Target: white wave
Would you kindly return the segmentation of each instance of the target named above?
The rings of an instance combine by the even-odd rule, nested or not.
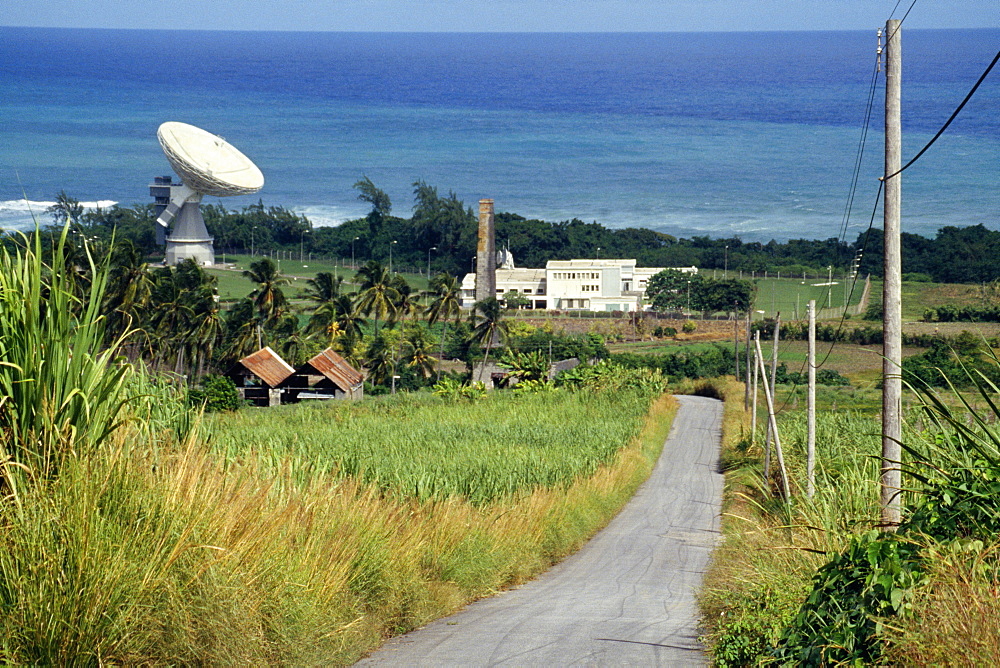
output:
[[[304,205],[289,207],[295,214],[305,216],[315,227],[336,227],[346,221],[364,217],[367,212],[363,210],[355,210],[333,205]]]
[[[22,230],[34,228],[36,219],[42,225],[51,223],[52,219],[47,209],[57,203],[53,201],[32,201],[23,199],[0,201],[0,229],[17,229]],[[100,200],[80,203],[86,211],[98,208],[106,209],[116,205],[118,201],[108,200]]]

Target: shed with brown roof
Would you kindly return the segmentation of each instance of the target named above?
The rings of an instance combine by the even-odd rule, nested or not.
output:
[[[331,349],[327,348],[296,369],[293,375],[287,378],[282,385],[286,392],[286,400],[295,401],[306,399],[363,399],[363,389],[364,375],[352,366],[341,356]]]
[[[251,401],[258,406],[273,406],[281,403],[282,385],[296,370],[269,347],[265,347],[245,357],[232,366],[225,376],[233,380],[242,398]]]

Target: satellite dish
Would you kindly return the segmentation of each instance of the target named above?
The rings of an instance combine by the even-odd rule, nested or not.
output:
[[[251,160],[221,137],[189,124],[171,121],[163,123],[156,133],[162,149],[172,167],[181,178],[183,184],[161,183],[160,188],[169,188],[169,202],[157,218],[157,222],[165,228],[177,219],[170,236],[166,238],[166,263],[171,264],[193,257],[201,264],[208,265],[214,264],[213,238],[209,236],[199,206],[203,195],[222,197],[255,193],[263,187],[264,179],[260,170]]]
[[[160,145],[172,167],[179,174],[186,185],[196,192],[220,197],[251,194],[260,190],[264,183],[263,174],[251,160],[221,137],[191,125],[179,122],[165,122],[159,128],[157,134]]]

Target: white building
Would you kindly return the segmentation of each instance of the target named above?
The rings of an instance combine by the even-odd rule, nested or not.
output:
[[[549,261],[544,269],[516,269],[509,254],[505,252],[496,274],[496,297],[501,300],[509,291],[516,291],[529,300],[529,308],[538,309],[606,311],[634,311],[640,309],[648,280],[664,268],[639,268],[634,259],[577,259],[565,261]],[[475,301],[475,274],[467,274],[462,281],[462,306],[471,309]],[[696,266],[677,269],[686,273],[697,274]]]

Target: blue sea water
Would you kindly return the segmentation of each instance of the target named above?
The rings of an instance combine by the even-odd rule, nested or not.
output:
[[[498,210],[555,221],[576,217],[613,227],[646,226],[678,235],[740,236],[747,240],[827,238],[840,233],[875,61],[875,34],[860,32],[588,34],[422,34],[134,31],[0,28],[0,228],[30,225],[29,203],[36,213],[61,190],[84,202],[149,202],[147,187],[153,176],[171,173],[154,135],[165,120],[187,121],[227,138],[260,165],[267,181],[258,198],[302,212],[317,224],[335,224],[367,212],[351,185],[365,174],[390,194],[397,215],[410,214],[413,182],[421,179],[472,204],[481,197],[493,197]],[[940,226],[982,223],[1000,230],[1000,73],[995,71],[941,141],[904,175],[904,230],[931,236]],[[1000,46],[1000,29],[964,31],[909,31],[904,34],[904,157],[915,153],[942,124]],[[868,226],[881,169],[881,78],[847,239]],[[256,197],[227,198],[230,208],[258,201]]]

